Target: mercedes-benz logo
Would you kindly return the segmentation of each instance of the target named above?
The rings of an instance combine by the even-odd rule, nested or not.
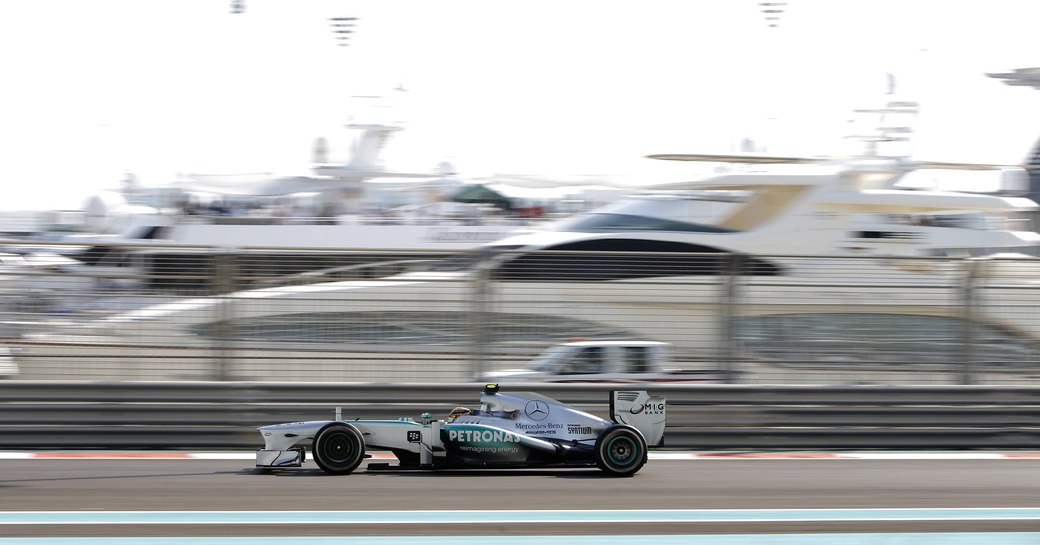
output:
[[[549,405],[543,401],[537,400],[530,400],[525,407],[525,413],[527,417],[533,420],[538,421],[544,420],[549,414]]]

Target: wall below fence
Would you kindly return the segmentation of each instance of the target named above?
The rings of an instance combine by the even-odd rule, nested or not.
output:
[[[417,417],[425,411],[443,419],[454,406],[478,403],[479,386],[471,384],[310,384],[233,382],[111,383],[0,381],[0,449],[255,449],[263,445],[256,426],[292,421],[332,419],[338,406],[344,419]],[[929,387],[864,387],[693,385],[646,385],[655,394],[665,396],[669,404],[665,447],[701,449],[937,449],[1040,448],[1040,387],[935,386]],[[533,390],[606,418],[610,385],[503,385],[512,390]]]

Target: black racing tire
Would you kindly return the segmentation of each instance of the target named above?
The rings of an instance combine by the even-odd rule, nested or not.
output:
[[[348,474],[358,467],[365,457],[365,443],[362,435],[355,426],[347,423],[333,423],[324,427],[316,434],[312,447],[312,456],[316,464],[326,473],[338,475]]]
[[[648,450],[645,440],[640,432],[631,426],[623,425],[617,425],[609,428],[597,438],[595,446],[596,462],[598,468],[614,476],[630,476],[638,472],[648,459]]]

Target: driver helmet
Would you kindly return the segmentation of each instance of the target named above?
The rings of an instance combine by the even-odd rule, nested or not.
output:
[[[448,416],[448,421],[453,422],[457,418],[461,416],[465,416],[473,414],[471,410],[465,407],[460,407],[455,408],[451,410]]]

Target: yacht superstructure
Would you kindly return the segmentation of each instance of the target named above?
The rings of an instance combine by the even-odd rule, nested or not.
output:
[[[198,289],[198,282],[178,281],[176,277],[198,275],[198,271],[211,268],[213,253],[236,253],[245,248],[263,248],[267,268],[273,275],[287,275],[325,268],[363,265],[379,260],[424,258],[424,253],[465,251],[506,236],[526,226],[530,221],[488,206],[449,201],[449,194],[463,185],[448,162],[429,172],[395,172],[384,167],[378,156],[401,126],[385,124],[355,124],[347,126],[358,132],[351,157],[344,163],[329,161],[323,138],[316,145],[313,176],[279,176],[271,174],[188,175],[173,187],[154,189],[151,201],[164,201],[148,207],[129,204],[117,193],[107,193],[88,200],[86,219],[89,234],[63,236],[61,241],[76,244],[61,249],[89,264],[120,262],[144,275],[168,277],[164,285]],[[392,193],[413,204],[366,208],[376,187],[392,186]],[[325,258],[300,261],[295,251],[302,248],[330,250]]]
[[[728,330],[743,340],[743,350],[783,360],[776,335],[798,344],[791,330],[812,321],[838,324],[847,319],[914,324],[921,336],[935,339],[937,329],[949,333],[963,318],[963,308],[952,303],[963,288],[969,261],[976,280],[987,282],[986,305],[972,318],[981,328],[977,338],[1018,354],[1040,338],[1040,322],[1008,311],[1040,302],[1040,262],[1019,252],[1040,246],[1038,233],[1008,229],[995,218],[1037,209],[1030,199],[896,188],[899,178],[914,168],[897,162],[874,161],[816,165],[798,172],[728,174],[664,188],[667,192],[626,201],[557,223],[548,229],[504,238],[458,260],[443,261],[431,269],[367,281],[346,281],[250,290],[221,297],[186,300],[136,310],[95,323],[92,331],[130,343],[156,344],[172,331],[179,331],[178,341],[201,346],[227,331],[238,331],[239,348],[286,347],[285,343],[321,342],[325,345],[388,350],[462,342],[477,301],[486,296],[491,300],[482,310],[490,344],[584,336],[669,341],[686,360],[707,361],[720,357]],[[740,282],[741,297],[732,314],[720,312],[720,297],[732,277]],[[1020,256],[1011,260],[954,261],[934,256],[981,255],[983,251]],[[803,343],[800,354],[827,359],[857,349],[832,345],[823,357]],[[909,340],[873,339],[878,344],[906,346]]]

